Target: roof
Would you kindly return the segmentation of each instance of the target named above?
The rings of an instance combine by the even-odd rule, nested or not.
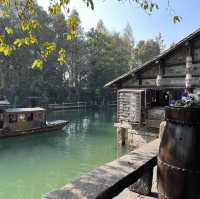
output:
[[[25,112],[34,112],[41,111],[45,111],[45,109],[43,108],[38,107],[34,108],[9,108],[4,111],[10,113]]]
[[[0,106],[5,105],[10,105],[9,101],[7,100],[0,100]]]
[[[104,87],[108,87],[111,86],[115,83],[119,82],[129,77],[134,76],[134,72],[135,73],[141,70],[150,64],[154,63],[158,61],[164,57],[168,55],[175,50],[187,42],[193,39],[199,35],[200,35],[200,28],[198,29],[180,41],[172,47],[166,50],[162,53],[156,56],[152,59],[146,62],[142,65],[141,65],[126,73],[107,83]]]

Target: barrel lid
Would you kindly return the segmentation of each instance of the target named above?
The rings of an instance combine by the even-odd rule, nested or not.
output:
[[[189,124],[193,124],[200,125],[200,108],[177,107],[173,107],[167,106],[169,107],[165,107],[165,119],[168,121],[177,122],[175,123]]]

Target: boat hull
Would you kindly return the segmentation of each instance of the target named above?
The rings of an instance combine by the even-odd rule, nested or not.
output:
[[[28,135],[36,133],[43,133],[53,131],[59,130],[64,128],[69,122],[67,121],[56,121],[54,122],[49,122],[44,126],[39,128],[29,129],[21,131],[11,131],[3,129],[0,130],[0,140],[1,138],[14,137],[19,136]]]

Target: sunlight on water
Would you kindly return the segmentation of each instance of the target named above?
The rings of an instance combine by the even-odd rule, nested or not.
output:
[[[40,199],[42,194],[53,190],[62,186],[86,172],[104,163],[112,160],[124,154],[127,150],[126,148],[118,148],[116,142],[116,130],[112,127],[115,120],[115,112],[108,110],[110,111],[93,112],[95,111],[83,111],[77,112],[67,111],[53,112],[49,114],[49,120],[62,119],[71,121],[65,130],[40,134],[4,139],[0,140],[0,199]]]

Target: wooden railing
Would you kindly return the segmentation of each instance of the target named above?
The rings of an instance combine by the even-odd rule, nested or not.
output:
[[[159,139],[157,139],[150,143],[149,143],[138,149],[133,151],[127,155],[123,156],[117,160],[111,162],[99,167],[76,180],[70,184],[63,187],[57,190],[43,195],[42,199],[108,199],[112,198],[116,196],[126,188],[134,183],[146,173],[153,170],[153,167],[155,167],[157,162],[157,155],[158,151]]]

